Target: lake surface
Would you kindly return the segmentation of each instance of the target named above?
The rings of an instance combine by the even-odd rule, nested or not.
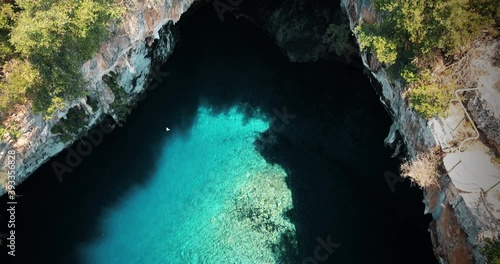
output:
[[[290,63],[267,37],[248,24],[228,18],[222,23],[213,9],[207,8],[187,17],[178,25],[180,40],[174,53],[161,70],[171,73],[131,114],[124,126],[105,136],[104,140],[72,173],[64,175],[64,181],[59,183],[50,165],[52,161],[65,162],[66,150],[36,171],[17,191],[21,194],[16,211],[17,263],[145,263],[436,263],[427,229],[430,219],[423,215],[422,193],[407,182],[397,184],[393,193],[384,177],[384,171],[397,172],[397,161],[390,159],[391,152],[383,146],[383,140],[389,131],[390,119],[361,68],[330,61],[311,63]],[[4,209],[7,200],[3,196],[0,206]]]

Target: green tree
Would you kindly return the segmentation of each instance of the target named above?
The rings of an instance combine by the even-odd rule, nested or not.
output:
[[[409,100],[413,108],[424,117],[428,117],[443,114],[448,105],[451,94],[456,85],[451,81],[444,83],[441,78],[435,76],[431,78],[428,72],[433,69],[436,57],[459,54],[468,48],[469,44],[481,34],[484,29],[491,29],[497,27],[500,8],[496,0],[480,0],[476,1],[464,0],[374,0],[375,8],[380,19],[379,23],[372,24],[360,23],[355,29],[361,50],[369,50],[375,53],[380,62],[385,64],[391,78],[403,78],[409,85]]]
[[[345,24],[340,25],[334,24],[330,24],[326,31],[326,32],[323,38],[323,43],[328,45],[329,52],[334,51],[338,56],[342,55],[346,47],[346,45],[349,39],[350,31],[349,27]]]
[[[25,103],[26,99],[25,95],[26,89],[29,89],[38,85],[40,81],[40,76],[38,72],[29,61],[24,61],[17,59],[12,59],[5,64],[3,70],[4,78],[3,82],[0,82],[0,113],[5,111],[13,105],[20,103]]]
[[[482,252],[485,256],[487,259],[487,263],[490,264],[500,264],[500,243],[498,240],[488,239],[485,242],[485,246],[482,251]]]
[[[14,9],[12,3],[6,2],[1,2],[0,5],[0,65],[3,65],[5,61],[9,59],[12,55],[13,49],[9,42],[9,35],[10,29],[13,23],[14,15]]]
[[[0,57],[6,73],[0,84],[2,95],[7,95],[0,103],[0,114],[12,104],[28,101],[32,103],[35,112],[40,113],[46,118],[50,118],[55,112],[64,107],[66,101],[85,95],[83,87],[85,83],[84,79],[80,72],[81,64],[93,56],[107,36],[109,24],[117,21],[125,11],[124,7],[118,5],[118,0],[42,0],[38,1],[24,0],[17,1],[0,5]],[[21,76],[27,72],[31,73],[26,77]],[[7,62],[13,58],[15,63]]]

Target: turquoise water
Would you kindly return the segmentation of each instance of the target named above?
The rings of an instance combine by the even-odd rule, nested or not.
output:
[[[257,112],[254,118],[247,119],[235,106],[224,113],[214,114],[209,108],[200,107],[191,130],[186,135],[174,131],[166,132],[159,161],[151,179],[146,185],[131,190],[117,205],[107,209],[100,220],[100,236],[89,244],[83,245],[80,251],[83,262],[88,263],[275,263],[281,257],[282,238],[284,234],[293,242],[294,226],[284,216],[292,207],[291,193],[285,183],[286,174],[280,167],[267,164],[252,145],[258,134],[269,128],[269,121]]]
[[[252,25],[227,19],[222,24],[211,4],[177,23],[181,36],[174,52],[162,69],[172,74],[133,111],[122,128],[117,126],[72,173],[64,174],[64,181],[60,183],[51,166],[52,160],[65,165],[68,151],[64,151],[42,166],[18,188],[21,199],[16,211],[16,263],[86,264],[91,263],[209,263],[302,263],[313,258],[321,240],[342,244],[323,263],[366,263],[409,264],[436,263],[428,230],[430,219],[423,216],[422,190],[409,187],[409,182],[397,184],[395,193],[391,191],[384,177],[386,171],[397,173],[398,161],[389,159],[392,153],[383,143],[392,122],[360,69],[332,62],[318,63],[289,63],[272,41]],[[267,129],[276,109],[283,113],[284,106],[296,117],[265,146],[254,141],[257,135]],[[8,233],[6,218],[0,216],[0,233]],[[7,197],[0,197],[0,214],[7,209]],[[8,254],[0,254],[0,263],[11,263]],[[251,107],[261,110],[267,116],[249,111]],[[258,153],[254,150],[253,142],[260,147]],[[245,118],[233,105],[245,112]],[[173,130],[166,133],[165,125]]]

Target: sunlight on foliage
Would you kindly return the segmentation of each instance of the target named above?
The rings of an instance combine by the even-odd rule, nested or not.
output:
[[[375,24],[359,23],[355,29],[361,50],[375,53],[379,61],[386,65],[390,78],[403,78],[409,85],[409,97],[412,106],[418,113],[427,118],[444,113],[452,90],[457,88],[455,82],[444,83],[437,77],[430,78],[421,72],[433,70],[436,57],[444,56],[450,58],[455,55],[459,55],[468,49],[471,42],[482,34],[484,30],[493,30],[498,27],[500,12],[500,6],[496,0],[482,0],[478,1],[460,0],[396,0],[373,0],[380,22]]]
[[[2,76],[0,84],[2,98],[0,102],[0,117],[4,116],[12,105],[20,103],[31,103],[35,112],[41,114],[46,118],[51,118],[53,114],[65,106],[66,101],[85,95],[83,87],[85,83],[80,71],[81,65],[93,56],[103,41],[107,36],[110,23],[114,23],[123,15],[125,8],[121,6],[114,0],[101,1],[95,0],[78,0],[74,1],[52,0],[33,1],[23,0],[0,2],[0,57],[2,64]]]

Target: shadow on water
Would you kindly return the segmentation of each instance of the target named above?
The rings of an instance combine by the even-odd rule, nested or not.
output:
[[[289,214],[296,226],[299,249],[298,264],[308,257],[314,257],[314,251],[320,244],[319,239],[341,244],[323,263],[435,263],[426,229],[429,221],[423,214],[420,191],[402,185],[392,194],[383,176],[385,170],[396,171],[397,164],[388,158],[390,154],[383,144],[390,122],[368,81],[358,68],[329,62],[290,64],[271,41],[251,26],[227,18],[222,24],[209,5],[178,23],[181,38],[173,55],[163,67],[170,75],[160,88],[150,92],[146,100],[134,109],[124,126],[105,136],[104,142],[93,151],[73,173],[65,175],[63,184],[58,182],[50,165],[52,160],[64,163],[65,151],[37,170],[17,191],[22,195],[17,209],[16,260],[20,263],[34,263],[41,260],[49,260],[53,263],[80,263],[73,252],[79,245],[93,241],[99,234],[100,219],[107,209],[121,202],[125,195],[149,182],[162,146],[161,142],[166,139],[165,126],[177,131],[189,131],[199,105],[211,105],[217,113],[242,103],[249,109],[260,108],[270,116],[274,115],[273,108],[281,112],[286,105],[289,114],[296,115],[283,130],[272,135],[273,143],[263,144],[257,140],[255,144],[268,162],[279,164],[288,172],[288,184],[292,191],[294,208]],[[289,245],[290,239],[284,236],[283,242]],[[7,198],[3,197],[0,204],[3,208]]]

